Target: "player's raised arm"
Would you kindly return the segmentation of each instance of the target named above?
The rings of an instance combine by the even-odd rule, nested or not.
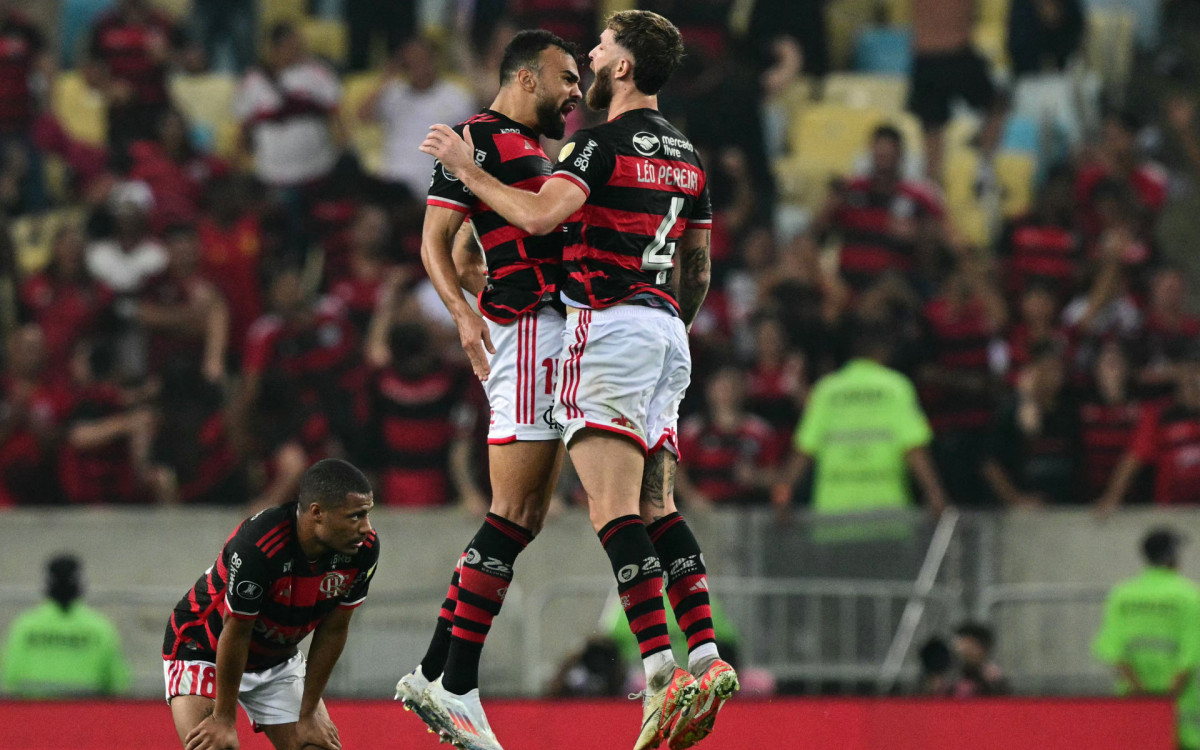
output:
[[[447,126],[439,124],[431,127],[430,132],[420,150],[433,155],[481,201],[491,207],[513,225],[531,234],[544,235],[555,230],[584,204],[588,195],[580,186],[568,180],[548,180],[536,194],[503,184],[475,163],[473,143],[471,139],[469,125],[464,131],[465,140]]]
[[[241,682],[245,670],[255,618],[244,618],[228,612],[223,619],[223,626],[217,645],[215,698],[212,714],[197,725],[185,738],[185,750],[236,750],[239,746],[236,731],[236,712]]]
[[[686,229],[680,240],[677,256],[677,298],[679,305],[681,318],[689,330],[708,292],[711,273],[710,246],[710,230],[706,227]]]
[[[421,251],[422,261],[431,281],[454,320],[458,329],[462,346],[468,357],[476,375],[482,382],[488,378],[490,371],[486,354],[495,352],[487,326],[479,315],[474,312],[463,297],[459,276],[453,257],[453,249],[456,235],[463,225],[465,214],[460,211],[436,205],[428,205],[424,221]]]

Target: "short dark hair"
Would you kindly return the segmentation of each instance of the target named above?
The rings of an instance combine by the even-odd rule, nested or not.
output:
[[[310,504],[315,503],[325,508],[338,507],[345,503],[347,496],[351,494],[371,494],[373,490],[370,483],[360,470],[348,462],[340,459],[332,458],[319,461],[307,469],[301,478],[299,486],[299,500],[301,509],[307,508]]]
[[[546,30],[537,29],[518,32],[506,45],[499,69],[499,81],[502,86],[522,68],[533,70],[537,69],[541,52],[550,47],[557,47],[572,58],[578,58],[578,50],[575,45]]]
[[[903,149],[904,145],[904,141],[903,136],[899,129],[892,125],[888,124],[884,124],[875,128],[872,134],[871,141],[873,143],[880,138],[892,140],[899,148]]]
[[[1167,566],[1174,565],[1177,561],[1178,549],[1183,541],[1182,537],[1173,529],[1166,527],[1161,527],[1151,530],[1144,538],[1142,544],[1143,555],[1149,564],[1159,566]]]
[[[984,651],[990,653],[994,645],[995,636],[992,628],[984,624],[976,622],[965,622],[958,627],[955,632],[956,636],[968,638],[972,639],[978,642]]]
[[[606,28],[613,31],[615,42],[629,51],[634,57],[634,84],[640,92],[647,95],[656,95],[681,63],[684,51],[682,37],[677,27],[660,14],[642,10],[628,10],[612,13],[606,23]]]

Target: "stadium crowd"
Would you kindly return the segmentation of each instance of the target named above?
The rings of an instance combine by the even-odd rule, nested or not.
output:
[[[854,357],[856,339],[886,330],[893,366],[911,380],[932,430],[930,449],[950,502],[971,508],[1091,503],[1105,513],[1124,503],[1200,503],[1200,325],[1194,242],[1200,219],[1199,4],[1188,0],[804,0],[643,0],[680,26],[690,54],[661,99],[662,110],[702,149],[714,198],[713,286],[691,336],[696,369],[680,430],[680,496],[690,506],[768,503],[815,382]],[[460,503],[486,511],[486,402],[420,261],[420,231],[432,160],[416,151],[430,123],[459,123],[492,99],[497,87],[498,53],[517,28],[545,27],[589,50],[603,13],[634,2],[491,0],[416,3],[350,0],[341,2],[63,2],[56,42],[14,3],[0,1],[0,198],[5,342],[0,413],[0,505],[186,503],[268,506],[286,499],[311,461],[339,454],[374,470],[382,503],[400,508]],[[580,108],[572,115],[569,132],[597,116]]]

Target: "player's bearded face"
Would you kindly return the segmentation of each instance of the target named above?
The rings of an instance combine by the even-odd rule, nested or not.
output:
[[[610,63],[595,72],[595,79],[586,94],[586,103],[589,108],[596,111],[607,110],[611,102],[613,95],[612,74],[615,63]]]
[[[561,139],[565,133],[566,123],[566,116],[575,105],[570,98],[559,101],[544,88],[539,94],[536,109],[536,116],[541,134],[553,140]]]

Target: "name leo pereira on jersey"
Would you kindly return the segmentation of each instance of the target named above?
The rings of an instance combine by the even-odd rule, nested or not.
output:
[[[635,162],[635,174],[637,182],[663,188],[679,188],[685,192],[696,193],[699,189],[699,173],[688,166],[673,166],[648,160]]]

